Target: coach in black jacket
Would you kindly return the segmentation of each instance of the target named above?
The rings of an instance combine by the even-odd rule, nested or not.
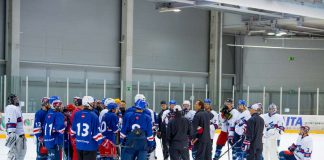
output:
[[[170,121],[167,126],[167,139],[169,146],[170,159],[173,160],[189,160],[188,140],[191,135],[191,131],[192,131],[189,120],[182,116],[181,112],[182,110],[181,106],[177,105],[173,108],[173,109],[175,113],[175,118]]]
[[[212,148],[212,147],[210,139],[210,114],[204,110],[204,104],[201,100],[197,100],[195,104],[195,109],[197,112],[194,117],[193,120],[192,124],[193,128],[193,136],[192,144],[194,144],[194,146],[192,152],[193,156],[195,160],[211,160],[212,154],[211,156]]]
[[[256,103],[249,107],[249,111],[250,111],[252,117],[247,121],[247,129],[246,138],[243,143],[244,149],[242,150],[245,150],[247,154],[247,160],[262,160],[262,156],[263,146],[262,141],[264,126],[264,122],[263,118],[259,117],[262,110],[262,106],[260,103]]]

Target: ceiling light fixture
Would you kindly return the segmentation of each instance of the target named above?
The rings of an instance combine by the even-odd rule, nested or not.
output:
[[[169,8],[163,7],[159,9],[160,14],[161,13],[168,12],[177,12],[175,13],[182,11],[178,8]]]

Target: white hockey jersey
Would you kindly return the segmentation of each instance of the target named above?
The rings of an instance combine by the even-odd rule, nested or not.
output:
[[[196,111],[192,110],[190,110],[184,113],[184,117],[190,121],[191,122],[192,122],[194,117],[196,113]]]
[[[210,112],[213,116],[213,117],[210,121],[210,133],[211,139],[214,139],[215,134],[215,130],[218,129],[214,127],[217,126],[217,128],[219,124],[218,113],[216,111],[212,110]]]
[[[227,121],[223,118],[222,117],[220,113],[218,116],[218,119],[221,125],[220,128],[221,126],[221,131],[226,132],[228,132],[228,125]]]
[[[108,109],[104,109],[100,112],[99,117],[99,123],[101,123],[103,116],[107,113],[108,113],[109,110]]]
[[[23,119],[22,114],[21,107],[19,107],[12,105],[8,105],[5,109],[5,117],[6,129],[7,133],[11,132],[15,132],[17,135],[21,135],[24,134],[23,123]]]
[[[279,138],[279,137],[283,132],[285,128],[285,124],[283,116],[279,114],[275,114],[271,116],[267,113],[266,114],[262,114],[261,116],[264,120],[265,124],[264,131],[264,138]]]
[[[250,114],[249,110],[245,110],[245,111],[239,114],[238,119],[235,126],[235,133],[239,135],[243,135],[247,125],[247,121],[251,118],[251,114]]]
[[[297,148],[296,149],[294,152],[294,154],[297,160],[311,160],[311,156],[313,149],[313,142],[311,137],[309,136],[305,136],[307,137],[302,138],[302,136],[299,136],[296,143]]]
[[[240,112],[235,109],[233,109],[229,112],[232,114],[232,118],[228,120],[227,119],[228,126],[228,130],[229,136],[234,136],[235,126],[236,123],[239,117]]]

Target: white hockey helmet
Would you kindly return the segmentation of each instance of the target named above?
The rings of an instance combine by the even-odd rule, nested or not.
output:
[[[108,99],[105,99],[104,104],[107,108],[108,104],[113,103],[115,103],[115,100],[111,98],[106,98]]]
[[[134,99],[136,100],[134,101],[135,103],[139,100],[144,100],[145,102],[146,99],[144,95],[142,94],[137,94]]]
[[[178,111],[182,111],[182,109],[180,105],[175,105],[173,109],[174,112]]]
[[[89,108],[90,104],[92,104],[94,102],[94,98],[91,96],[84,96],[82,99],[82,105],[84,106],[88,106]]]
[[[272,114],[273,114],[277,112],[277,108],[276,104],[272,103],[271,103],[268,108],[269,113]]]
[[[191,104],[189,100],[184,100],[183,103],[183,105],[189,105],[190,107]]]

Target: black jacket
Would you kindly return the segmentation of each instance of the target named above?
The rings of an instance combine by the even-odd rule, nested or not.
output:
[[[166,135],[168,143],[170,146],[172,148],[187,149],[188,145],[188,140],[192,133],[192,129],[191,129],[189,120],[181,116],[181,112],[176,112],[175,117],[175,118],[170,121],[167,126],[167,130]]]
[[[162,132],[160,133],[163,134],[166,132],[166,128],[165,124],[162,123],[162,118],[163,112],[166,110],[161,110],[158,115],[158,132]]]
[[[207,112],[203,110],[199,110],[195,115],[193,119],[192,125],[193,131],[193,138],[198,138],[198,141],[203,142],[210,142],[210,114]],[[197,133],[197,129],[198,127],[202,127],[203,128],[203,132],[202,135],[200,135]]]
[[[257,113],[254,113],[251,117],[247,122],[247,127],[246,140],[250,141],[250,148],[255,150],[257,149],[261,149],[262,151],[263,147],[262,141],[264,126],[264,121],[262,117]]]

